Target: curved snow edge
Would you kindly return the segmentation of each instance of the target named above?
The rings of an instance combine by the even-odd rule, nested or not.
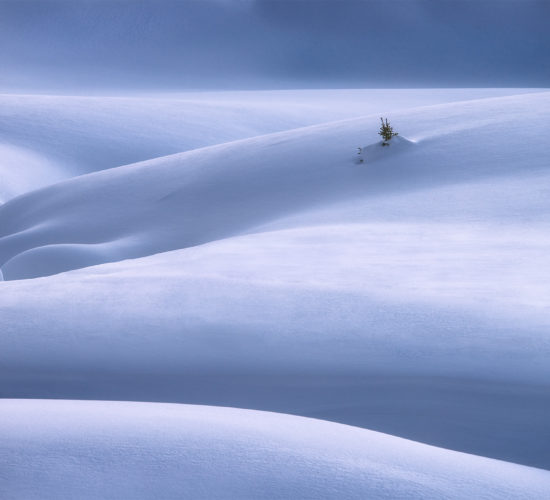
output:
[[[0,475],[9,478],[7,493],[9,498],[160,498],[251,498],[483,498],[543,498],[550,487],[550,472],[433,447],[363,429],[307,418],[257,411],[217,407],[148,403],[52,400],[2,400],[0,404],[0,443],[4,452]]]

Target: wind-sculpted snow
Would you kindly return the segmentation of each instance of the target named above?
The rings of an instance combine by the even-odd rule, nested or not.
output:
[[[80,176],[23,195],[0,206],[0,253],[5,280],[0,288],[0,397],[158,401],[258,409],[320,418],[377,430],[437,446],[549,469],[550,411],[549,275],[548,196],[550,145],[544,136],[550,127],[550,92],[403,109],[388,116],[400,135],[388,148],[378,145],[378,114],[235,141]],[[381,498],[418,497],[485,498],[537,498],[533,483],[516,490],[507,489],[509,465],[498,463],[498,478],[487,487],[485,497],[476,490],[420,490],[415,482],[407,491],[385,475],[386,490],[369,490],[358,471],[351,479],[349,493],[377,491]],[[65,467],[90,429],[85,428],[81,436],[68,438],[58,456]],[[466,488],[479,483],[457,479],[462,463],[453,462],[454,476],[437,471]],[[357,163],[357,147],[365,147],[364,163]],[[196,465],[201,455],[185,455]],[[397,465],[400,453],[387,459]],[[353,454],[354,468],[363,459]],[[440,484],[430,475],[425,484]],[[42,477],[53,477],[46,465]],[[525,116],[536,126],[525,127]]]
[[[530,90],[512,89],[488,89],[432,90],[339,90],[236,92],[186,92],[181,94],[139,97],[94,97],[35,95],[0,95],[0,204],[15,196],[69,177],[197,148],[318,123],[415,106],[492,96],[526,93]]]
[[[15,146],[12,144],[0,143],[0,205],[17,194],[30,191],[63,179],[66,175],[66,172],[56,164],[31,150]]]
[[[2,287],[0,354],[4,396],[150,400],[220,404],[308,415],[373,428],[446,447],[538,466],[550,467],[545,444],[550,438],[548,313],[548,240],[537,230],[508,225],[497,230],[487,225],[417,223],[399,224],[394,222],[310,227],[258,233],[167,253],[95,267],[42,279],[5,282]]]
[[[71,499],[152,499],[165,498],[244,499],[352,499],[441,498],[464,499],[544,499],[550,487],[550,472],[436,448],[358,428],[293,416],[225,408],[160,404],[59,401],[27,401],[5,400],[0,403],[0,444],[2,448],[0,470],[5,500],[42,498]]]
[[[51,274],[79,267],[191,246],[249,231],[256,226],[313,207],[350,199],[366,199],[382,195],[507,174],[529,175],[546,167],[549,148],[543,137],[550,124],[549,93],[534,94],[442,105],[395,114],[402,135],[413,140],[405,151],[393,151],[391,147],[371,158],[365,157],[366,164],[358,166],[352,159],[358,144],[363,145],[367,136],[376,137],[376,121],[372,117],[315,126],[201,149],[83,176],[31,193],[3,206],[0,211],[0,262],[6,279],[26,278]],[[527,111],[539,127],[534,130],[523,125],[523,117]]]

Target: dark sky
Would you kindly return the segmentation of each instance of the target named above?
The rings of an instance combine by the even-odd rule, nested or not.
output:
[[[8,91],[152,89],[175,90],[203,88],[386,87],[488,87],[550,87],[550,0],[148,0],[0,0],[0,90]]]

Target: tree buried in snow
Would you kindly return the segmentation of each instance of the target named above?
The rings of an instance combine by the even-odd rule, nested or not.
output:
[[[399,135],[398,133],[394,131],[387,118],[384,120],[381,116],[381,125],[378,134],[383,137],[382,146],[389,146],[392,138]],[[358,156],[356,163],[364,163],[365,160],[363,156],[366,150],[370,148],[368,146],[363,148],[359,147],[357,152]]]
[[[389,142],[393,137],[398,135],[398,133],[393,131],[392,127],[389,123],[387,118],[385,119],[381,118],[381,125],[380,130],[378,133],[383,139],[382,146],[389,146]]]

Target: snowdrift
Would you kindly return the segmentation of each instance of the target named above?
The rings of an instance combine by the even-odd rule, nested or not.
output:
[[[388,147],[361,169],[349,158],[367,134],[375,137],[376,123],[371,117],[309,127],[220,145],[81,176],[18,198],[0,208],[0,263],[6,280],[42,276],[80,267],[197,245],[253,230],[256,226],[314,207],[352,199],[361,199],[499,175],[536,173],[547,167],[548,147],[544,139],[546,129],[550,127],[549,92],[429,107],[395,114],[404,136],[415,141],[414,147]],[[539,124],[537,131],[525,127],[522,122],[526,112]]]
[[[206,146],[323,122],[406,107],[439,103],[471,98],[520,93],[529,90],[497,89],[465,89],[463,90],[398,90],[388,91],[366,90],[330,91],[199,92],[154,96],[94,97],[39,95],[0,95],[0,203],[26,192],[73,176]]]
[[[0,367],[3,397],[119,399],[187,402],[261,409],[318,417],[376,429],[449,448],[549,468],[546,444],[550,438],[548,313],[548,216],[549,146],[544,136],[550,125],[550,92],[409,109],[392,115],[392,123],[407,141],[405,148],[388,147],[362,165],[356,163],[356,147],[377,139],[378,116],[330,123],[233,142],[81,176],[13,199],[0,208],[0,251],[5,279],[38,277],[104,262],[119,261],[43,278],[3,282],[0,292]],[[532,130],[522,125],[526,114],[539,125]]]
[[[0,204],[11,198],[16,194],[27,192],[63,179],[66,175],[62,168],[40,155],[31,150],[9,144],[0,143]]]
[[[5,282],[2,286],[0,354],[3,397],[43,397],[172,401],[245,407],[313,416],[380,430],[445,447],[542,467],[550,467],[546,445],[550,436],[548,317],[548,291],[546,275],[539,270],[548,268],[547,243],[521,230],[499,238],[487,228],[456,227],[450,236],[448,226],[373,224],[286,230],[234,238],[183,250],[89,268],[42,279]],[[516,239],[521,238],[522,252],[510,251]]]
[[[550,487],[550,472],[440,449],[366,430],[315,420],[278,414],[223,408],[180,405],[65,401],[4,400],[0,402],[0,444],[2,448],[0,475],[3,479],[3,499],[35,498],[78,499],[238,498],[243,499],[284,498],[317,499],[328,498],[365,499],[425,498],[544,499]]]

